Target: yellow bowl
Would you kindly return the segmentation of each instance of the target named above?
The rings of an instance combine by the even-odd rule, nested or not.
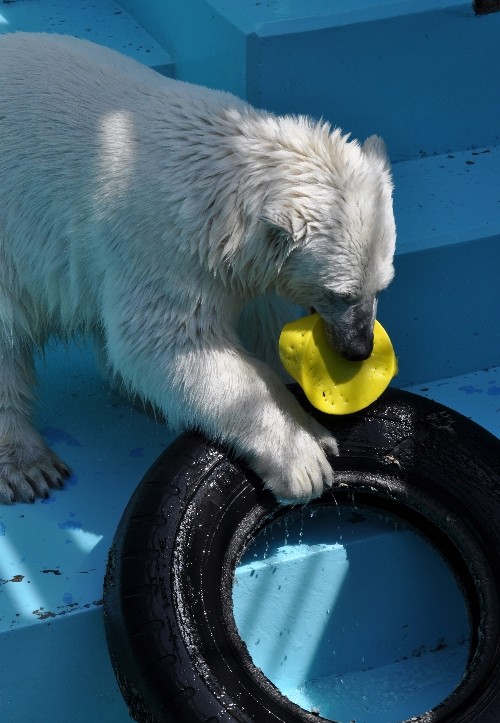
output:
[[[283,328],[279,341],[279,350],[281,361],[288,372],[301,386],[310,402],[321,411],[331,414],[343,415],[358,411],[368,406],[382,394],[398,371],[397,360],[389,337],[379,322],[375,320],[373,352],[367,360],[356,362],[348,361],[332,348],[327,339],[324,324],[319,314],[315,313],[288,324]]]

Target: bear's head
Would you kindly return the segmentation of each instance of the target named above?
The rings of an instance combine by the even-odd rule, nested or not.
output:
[[[314,309],[322,316],[331,343],[345,358],[361,360],[370,356],[373,345],[373,331],[378,295],[390,282],[394,274],[393,263],[396,233],[392,202],[392,182],[388,155],[383,141],[377,136],[369,137],[362,146],[324,125],[313,126],[303,120],[295,128],[295,137],[290,128],[282,134],[279,162],[278,183],[269,184],[260,218],[269,227],[269,242],[281,245],[281,263],[275,278],[276,290],[280,296],[307,309]]]

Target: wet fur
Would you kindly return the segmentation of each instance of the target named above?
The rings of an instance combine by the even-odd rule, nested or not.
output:
[[[336,440],[300,408],[269,363],[275,363],[278,332],[291,313],[283,302],[315,308],[322,314],[333,342],[344,354],[369,346],[377,295],[391,281],[395,237],[389,164],[382,140],[372,137],[362,146],[326,125],[301,117],[279,117],[254,109],[234,96],[165,78],[116,53],[88,42],[62,36],[18,33],[0,38],[0,501],[31,500],[62,484],[68,470],[31,426],[30,415],[34,383],[33,354],[52,334],[64,338],[77,332],[92,333],[106,373],[161,410],[174,430],[194,427],[225,442],[246,459],[273,492],[282,500],[307,500],[334,482],[327,455],[337,452]]]

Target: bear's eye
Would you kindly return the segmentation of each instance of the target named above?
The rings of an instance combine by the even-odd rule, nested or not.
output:
[[[359,295],[352,293],[332,293],[331,297],[333,302],[337,302],[342,305],[349,306],[357,304],[361,301]]]
[[[347,304],[355,304],[359,302],[360,300],[358,296],[354,294],[345,293],[343,294],[337,295],[337,298],[341,301]]]
[[[318,312],[329,313],[342,314],[358,302],[358,297],[353,294],[340,294],[329,290],[324,294],[323,298],[315,307]]]

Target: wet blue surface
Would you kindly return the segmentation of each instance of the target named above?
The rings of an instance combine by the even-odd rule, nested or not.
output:
[[[77,36],[115,49],[167,75],[173,75],[173,62],[170,56],[131,16],[126,13],[121,5],[113,0],[36,0],[13,0],[0,3],[0,33],[20,31],[35,32],[52,32]]]
[[[500,439],[500,366],[469,374],[445,379],[440,379],[425,383],[408,387],[409,390],[440,402],[470,418]]]
[[[381,300],[379,317],[389,331],[399,357],[400,374],[394,382],[455,408],[500,436],[500,331],[497,324],[500,223],[499,148],[500,106],[494,93],[500,61],[500,14],[475,19],[469,2],[422,0],[357,0],[343,5],[331,0],[272,0],[268,2],[208,0],[191,0],[184,15],[180,5],[158,1],[18,0],[0,5],[0,33],[17,29],[69,32],[113,47],[171,75],[174,58],[178,77],[232,90],[259,105],[281,112],[297,111],[323,117],[362,138],[374,132],[385,135],[393,159],[409,159],[394,166],[398,249],[396,282]],[[172,437],[166,429],[126,403],[102,382],[87,344],[80,348],[55,346],[40,369],[40,400],[36,422],[49,442],[74,470],[64,489],[32,505],[0,506],[0,720],[28,723],[83,722],[125,723],[129,718],[110,667],[102,624],[102,586],[106,557],[118,520],[137,482]],[[358,723],[363,720],[363,699],[380,690],[394,713],[394,694],[420,695],[421,657],[395,662],[388,657],[382,667],[359,672],[359,666],[308,680],[290,690],[305,707],[325,710],[333,690],[339,703],[358,695]],[[430,669],[453,670],[464,649],[459,643],[437,650],[431,635],[422,652]],[[415,679],[415,688],[394,690],[394,679]],[[436,676],[435,685],[450,685]],[[373,713],[366,723],[379,723]],[[377,711],[385,723],[385,708]]]
[[[0,720],[48,723],[58,720],[86,721],[93,720],[118,722],[129,718],[110,665],[102,627],[102,589],[107,553],[120,517],[134,489],[149,466],[174,437],[165,426],[150,419],[111,390],[101,378],[95,363],[91,346],[84,343],[52,346],[38,363],[39,381],[38,426],[52,447],[72,467],[73,473],[62,491],[54,491],[49,498],[34,503],[0,507],[0,633],[2,653],[0,664]],[[43,695],[44,705],[40,711],[39,697]],[[32,699],[26,692],[34,690]]]
[[[52,447],[72,468],[73,474],[62,491],[53,491],[48,500],[39,500],[32,505],[21,504],[0,507],[0,521],[4,534],[0,541],[0,625],[0,631],[32,624],[39,616],[33,611],[42,609],[52,615],[69,612],[60,601],[70,591],[73,603],[72,612],[101,598],[105,559],[119,518],[133,490],[147,469],[173,437],[164,425],[153,421],[111,390],[101,378],[94,360],[92,349],[86,342],[68,346],[55,345],[46,352],[45,361],[38,364],[40,391],[38,410],[38,426]],[[44,574],[45,569],[57,569],[63,572],[59,580]],[[17,576],[22,578],[13,586],[5,582]]]
[[[236,572],[233,599],[236,624],[256,665],[294,702],[329,719],[367,723],[397,723],[430,710],[453,691],[462,678],[467,664],[469,630],[464,598],[450,570],[431,545],[400,521],[360,507],[299,508],[263,530],[248,548]]]

